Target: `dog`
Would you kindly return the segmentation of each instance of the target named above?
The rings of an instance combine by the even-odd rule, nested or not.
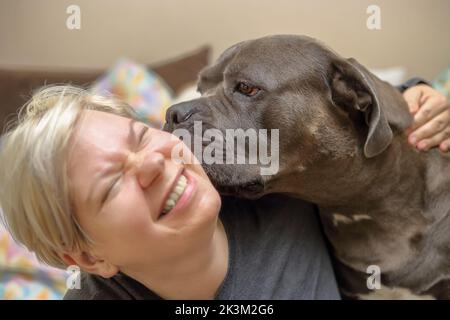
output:
[[[404,131],[413,123],[406,102],[396,88],[379,79],[354,59],[345,59],[316,40],[305,36],[277,35],[241,42],[226,50],[215,63],[202,71],[199,76],[198,87],[201,97],[172,106],[167,112],[165,130],[171,131],[182,128],[192,131],[194,121],[202,121],[203,128],[229,129],[279,129],[279,171],[272,176],[260,175],[260,164],[235,165],[219,164],[204,165],[206,171],[220,192],[250,198],[257,198],[269,193],[284,193],[318,204],[323,227],[335,259],[335,270],[342,295],[346,298],[366,298],[450,299],[450,157],[436,149],[428,152],[419,152],[408,144]]]

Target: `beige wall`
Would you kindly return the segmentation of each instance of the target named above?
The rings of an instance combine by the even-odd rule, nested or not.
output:
[[[59,68],[74,67],[79,68],[106,67],[122,56],[128,56],[142,62],[150,63],[173,56],[206,43],[213,44],[215,58],[223,50],[237,41],[269,34],[286,33],[305,34],[321,39],[343,55],[355,57],[367,66],[377,68],[401,65],[406,66],[409,75],[414,74],[432,78],[439,70],[450,66],[450,0],[301,0],[155,0],[0,0],[0,66],[24,66]],[[381,7],[382,29],[378,31],[369,31],[366,27],[366,9],[369,4],[377,4]],[[67,15],[65,11],[69,4],[78,4],[81,8],[82,25],[80,31],[70,31],[65,26]]]

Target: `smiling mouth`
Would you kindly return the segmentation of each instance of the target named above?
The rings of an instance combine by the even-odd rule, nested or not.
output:
[[[170,193],[164,205],[160,218],[167,214],[173,209],[180,199],[184,192],[187,186],[188,182],[186,177],[182,173]]]

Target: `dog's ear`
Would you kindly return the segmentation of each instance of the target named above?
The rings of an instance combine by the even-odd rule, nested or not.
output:
[[[221,81],[223,81],[223,74],[224,70],[228,64],[234,57],[239,51],[242,46],[249,41],[242,41],[232,46],[225,50],[213,64],[208,66],[201,70],[198,76],[198,91],[201,93],[205,91],[210,87],[215,85]]]
[[[377,86],[380,81],[354,59],[351,58],[346,60],[342,59],[338,59],[332,63],[332,67],[330,81],[331,96],[334,104],[339,107],[350,113],[357,113],[363,116],[365,124],[368,128],[364,148],[364,155],[368,158],[375,157],[384,151],[390,144],[393,138],[393,133],[390,127],[384,112],[385,108],[383,98],[379,91],[382,90]]]

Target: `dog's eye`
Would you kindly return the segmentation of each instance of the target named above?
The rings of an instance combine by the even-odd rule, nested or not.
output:
[[[239,82],[236,86],[236,91],[237,91],[242,94],[250,97],[256,95],[260,90],[259,88],[248,84],[244,82]]]

